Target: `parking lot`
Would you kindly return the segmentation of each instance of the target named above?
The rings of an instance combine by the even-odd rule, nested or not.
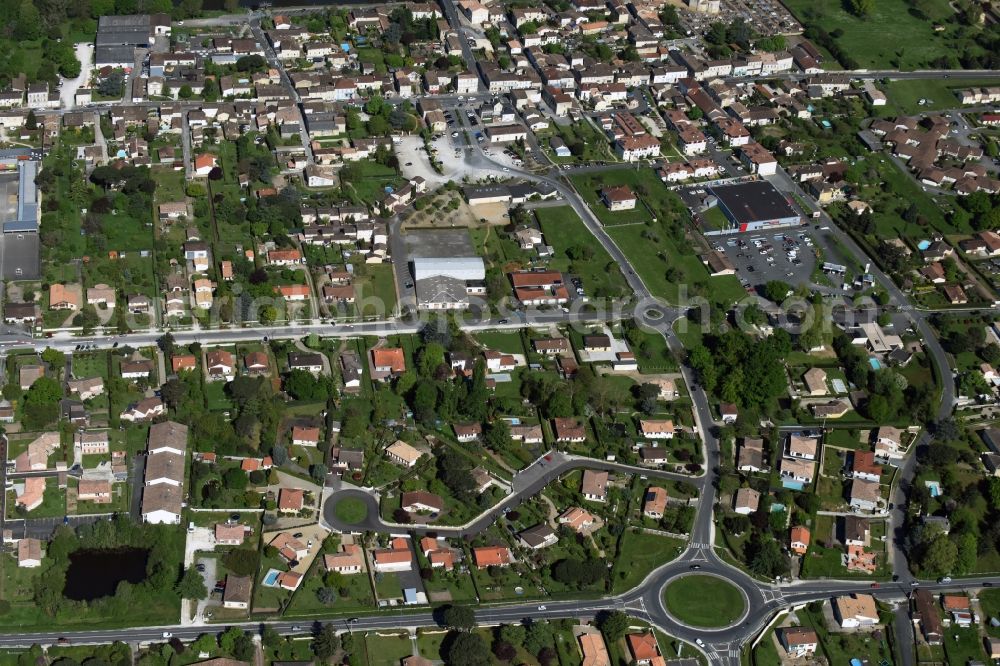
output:
[[[794,286],[810,283],[812,274],[817,262],[814,239],[801,227],[776,231],[752,232],[709,238],[715,249],[724,253],[736,267],[737,275],[744,287],[755,289],[771,281],[782,281]]]

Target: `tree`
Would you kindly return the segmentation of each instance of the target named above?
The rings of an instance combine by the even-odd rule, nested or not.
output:
[[[321,660],[326,660],[334,656],[341,646],[333,623],[326,623],[319,629],[314,638],[312,649],[317,658]]]
[[[497,419],[489,424],[484,435],[483,442],[484,446],[495,451],[504,451],[510,446],[511,442],[510,425],[505,419]]]
[[[777,540],[767,537],[756,531],[745,549],[749,568],[753,573],[772,578],[784,574],[788,569],[788,563]]]
[[[932,577],[939,577],[952,573],[955,569],[958,558],[958,548],[954,542],[937,527],[924,529],[920,539],[918,551],[918,560],[921,571]]]
[[[258,565],[258,553],[255,549],[240,547],[229,551],[223,556],[222,560],[226,567],[236,575],[245,576],[255,573]]]
[[[516,647],[524,644],[527,632],[524,626],[520,624],[504,624],[499,627],[498,633],[499,639]]]
[[[598,627],[608,642],[616,642],[624,636],[629,626],[629,620],[627,615],[620,611],[611,611],[609,612],[602,612],[598,617]]]
[[[442,608],[441,613],[441,619],[445,626],[455,630],[470,631],[475,627],[475,616],[474,612],[470,607],[461,605],[449,605]]]
[[[450,666],[489,666],[491,662],[491,656],[486,644],[480,635],[464,631],[452,636],[445,655],[445,662]]]
[[[326,477],[328,473],[328,469],[326,465],[322,463],[318,463],[310,466],[310,474],[314,481],[321,484],[325,482]]]
[[[187,396],[188,390],[185,383],[176,378],[170,378],[161,388],[161,397],[168,407],[176,410],[182,403]]]
[[[789,291],[792,291],[791,286],[786,282],[779,280],[771,280],[766,283],[763,288],[763,294],[767,299],[780,304],[787,296]]]
[[[195,568],[187,568],[175,589],[182,598],[200,600],[205,598],[208,592],[202,576]]]
[[[852,13],[859,17],[866,17],[870,15],[874,9],[874,0],[849,0],[849,5]]]
[[[178,92],[178,96],[182,99],[191,99],[194,93],[190,85],[184,83],[180,88]]]
[[[66,363],[65,354],[53,348],[48,347],[42,352],[41,356],[42,360],[48,364],[52,370],[57,371],[62,370],[65,366]]]
[[[284,640],[280,633],[271,625],[265,625],[261,633],[261,640],[263,645],[274,648],[280,646],[284,641]]]

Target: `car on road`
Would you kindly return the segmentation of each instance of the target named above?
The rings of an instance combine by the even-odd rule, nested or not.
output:
[[[543,611],[547,610],[547,607],[545,605],[541,605],[537,607],[539,611]]]
[[[498,323],[501,324],[509,324],[509,319],[503,318],[505,319],[500,319]]]
[[[453,131],[451,135],[453,137],[457,137],[459,136],[459,132],[457,131]]]
[[[952,582],[952,578],[950,576],[946,576],[939,579],[938,578],[938,583],[945,584],[950,583]]]
[[[692,565],[688,568],[691,570],[700,570],[701,568],[701,566],[697,564],[693,565]]]
[[[173,636],[174,635],[170,632],[168,632],[164,631],[166,632],[162,632],[162,637],[165,638],[172,638]]]
[[[705,647],[705,645],[704,641],[700,638],[696,638],[695,643],[700,647]]]
[[[879,589],[880,587],[879,583],[875,582],[877,583],[872,583],[870,586],[871,589]]]

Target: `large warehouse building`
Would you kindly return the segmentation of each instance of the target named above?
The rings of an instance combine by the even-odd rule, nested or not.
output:
[[[413,271],[418,305],[419,309],[467,309],[470,305],[470,296],[485,293],[485,266],[482,258],[475,256],[446,258],[438,257],[414,257],[413,262]]]
[[[712,187],[707,190],[714,197],[718,206],[732,225],[731,229],[721,230],[714,233],[728,233],[756,231],[799,225],[803,223],[802,217],[794,211],[786,197],[767,181],[760,180],[750,182]]]
[[[26,280],[39,278],[39,205],[37,187],[35,182],[39,165],[32,155],[17,155],[10,159],[0,158],[0,168],[4,169],[0,177],[0,194],[4,197],[0,204],[0,221],[3,233],[0,251],[0,261],[2,277],[8,280]]]

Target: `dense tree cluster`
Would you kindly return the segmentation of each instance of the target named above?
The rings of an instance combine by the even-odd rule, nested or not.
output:
[[[720,335],[707,336],[702,344],[690,350],[689,361],[706,390],[716,395],[719,399],[764,413],[772,413],[777,407],[777,398],[787,390],[783,361],[791,349],[791,338],[786,331],[779,329],[772,335],[762,340],[757,340],[737,329],[732,329]]]

